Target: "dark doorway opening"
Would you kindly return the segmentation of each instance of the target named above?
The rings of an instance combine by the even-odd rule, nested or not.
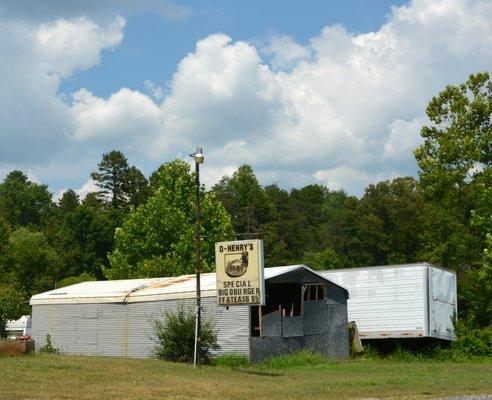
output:
[[[314,301],[323,299],[325,296],[325,287],[323,283],[274,283],[266,282],[265,288],[266,292],[266,304],[263,306],[251,306],[251,336],[255,337],[260,336],[262,331],[261,320],[264,315],[277,311],[279,311],[281,316],[285,317],[294,316],[302,316],[305,301]]]

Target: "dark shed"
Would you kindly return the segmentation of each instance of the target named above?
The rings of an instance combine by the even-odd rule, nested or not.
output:
[[[261,307],[252,307],[251,313],[252,327],[250,347],[250,357],[253,362],[257,362],[273,356],[292,353],[302,349],[310,349],[331,358],[341,359],[349,356],[349,341],[347,307],[347,302],[349,295],[346,289],[330,281],[304,265],[300,265],[281,274],[266,279],[265,283],[266,297],[266,305]]]

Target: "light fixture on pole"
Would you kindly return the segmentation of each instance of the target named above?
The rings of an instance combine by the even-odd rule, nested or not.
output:
[[[201,342],[201,300],[200,277],[201,270],[200,259],[200,190],[199,165],[203,163],[204,159],[202,148],[197,147],[195,153],[189,155],[195,159],[195,243],[195,258],[196,288],[196,308],[195,331],[194,354],[194,366],[200,364]]]

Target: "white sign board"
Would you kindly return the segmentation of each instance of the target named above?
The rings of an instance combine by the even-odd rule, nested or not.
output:
[[[263,240],[254,240],[248,240],[216,243],[215,248],[216,262],[217,296],[218,304],[222,306],[245,305],[265,305],[264,275]]]

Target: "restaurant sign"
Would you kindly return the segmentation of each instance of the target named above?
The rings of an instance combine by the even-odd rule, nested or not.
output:
[[[222,306],[245,305],[264,305],[265,301],[264,279],[263,240],[247,240],[215,243],[216,264],[217,294],[218,304]]]

